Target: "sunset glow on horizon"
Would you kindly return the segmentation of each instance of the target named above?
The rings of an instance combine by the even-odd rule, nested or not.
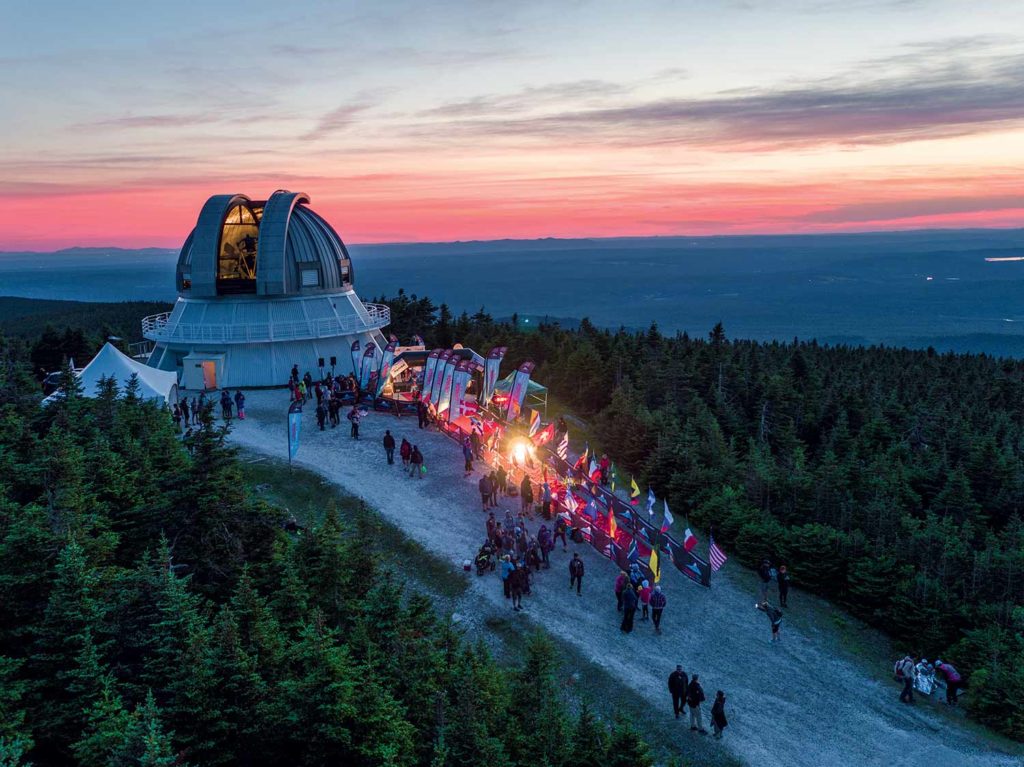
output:
[[[970,11],[954,0],[679,3],[446,3],[443,13],[425,4],[388,1],[371,5],[252,3],[240,19],[201,2],[101,11],[76,4],[9,8],[0,35],[0,71],[5,109],[0,110],[0,250],[51,250],[70,246],[179,247],[209,194],[235,192],[262,198],[280,187],[309,193],[315,208],[351,243],[558,237],[796,233],[949,227],[1024,226],[1024,46],[1024,5],[998,1]]]

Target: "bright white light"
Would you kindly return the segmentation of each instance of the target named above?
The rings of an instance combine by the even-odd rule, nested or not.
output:
[[[521,464],[525,462],[528,450],[525,442],[519,441],[513,445],[513,455],[517,463]]]

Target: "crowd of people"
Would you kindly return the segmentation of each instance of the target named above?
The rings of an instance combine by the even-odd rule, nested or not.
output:
[[[912,654],[908,654],[894,664],[894,675],[896,680],[901,683],[902,687],[899,697],[900,702],[914,704],[914,690],[929,696],[942,683],[945,687],[945,703],[950,706],[957,706],[960,692],[965,686],[964,679],[953,665],[938,658],[933,664],[924,658],[916,659]]]
[[[213,402],[207,396],[205,392],[201,392],[197,396],[183,398],[172,406],[171,416],[179,432],[188,432],[190,428],[199,424],[201,411],[208,406],[212,406]],[[219,401],[222,419],[226,422],[230,422],[235,415],[241,420],[246,419],[245,406],[246,398],[241,390],[236,390],[233,395],[227,388],[220,392]]]

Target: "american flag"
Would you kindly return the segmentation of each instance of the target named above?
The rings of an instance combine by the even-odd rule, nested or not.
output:
[[[727,557],[721,549],[715,542],[713,536],[709,536],[709,560],[712,571],[717,571],[723,566],[727,559]]]
[[[564,433],[556,451],[558,456],[564,460],[567,460],[569,444],[569,440],[567,432]]]

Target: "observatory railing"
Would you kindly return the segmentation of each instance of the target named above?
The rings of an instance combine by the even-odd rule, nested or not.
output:
[[[211,324],[169,323],[170,312],[145,317],[142,321],[143,336],[151,341],[189,343],[195,342],[210,343],[252,343],[274,341],[299,340],[328,337],[377,329],[390,323],[390,309],[384,305],[365,303],[366,313],[340,319],[336,317],[282,322],[256,322],[232,324]]]

